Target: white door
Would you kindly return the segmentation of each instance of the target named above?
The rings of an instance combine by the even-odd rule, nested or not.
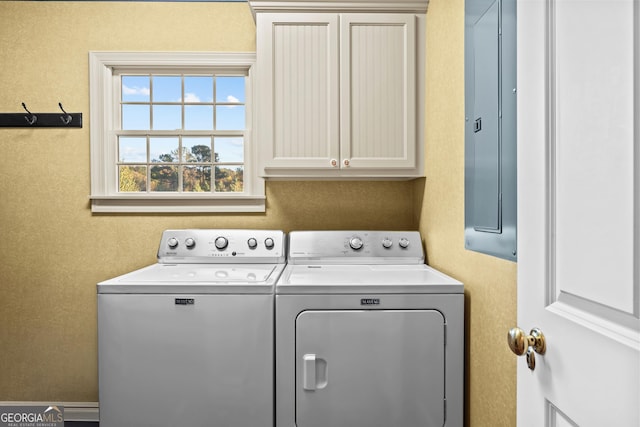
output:
[[[518,426],[640,427],[640,149],[638,140],[640,132],[640,6],[637,0],[524,0],[518,3],[518,323],[526,332],[538,326],[546,336],[546,355],[536,357],[537,367],[531,372],[524,360],[518,360]]]

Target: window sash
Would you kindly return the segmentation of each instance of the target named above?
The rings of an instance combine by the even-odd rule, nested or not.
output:
[[[199,137],[206,136],[211,149],[209,161],[189,161],[184,158],[185,148],[183,139],[192,137],[192,135],[178,132],[169,137],[176,137],[178,158],[171,162],[159,160],[152,158],[152,138],[164,137],[169,136],[165,133],[156,132],[152,135],[139,132],[134,135],[125,131],[116,132],[117,143],[115,142],[118,152],[121,148],[120,137],[131,137],[144,138],[145,152],[144,159],[138,159],[124,160],[120,152],[118,153],[115,167],[118,178],[118,193],[133,194],[155,193],[159,191],[170,192],[166,190],[152,190],[152,168],[156,166],[168,166],[177,168],[177,189],[172,193],[198,193],[219,195],[245,193],[245,182],[244,177],[245,161],[221,160],[216,160],[217,151],[216,146],[216,139],[221,139],[218,134],[198,132]],[[210,189],[206,191],[193,191],[185,190],[184,176],[185,170],[198,167],[203,168],[209,167],[211,176],[209,181]],[[216,173],[218,168],[231,169],[242,169],[242,191],[222,191],[217,189],[218,182]],[[123,191],[121,181],[122,177],[121,173],[122,167],[134,168],[139,167],[144,167],[146,177],[144,190],[136,191]],[[224,136],[243,137],[243,160],[246,156],[243,132],[227,132]]]
[[[224,111],[219,108],[228,107],[239,107],[244,109],[245,126],[242,130],[246,129],[247,116],[249,112],[246,107],[247,93],[247,74],[246,70],[234,73],[229,70],[220,73],[217,68],[210,68],[206,73],[201,70],[194,71],[193,73],[185,72],[166,71],[162,73],[155,70],[143,73],[138,72],[134,73],[123,72],[119,69],[114,69],[114,78],[118,79],[117,84],[119,91],[117,95],[120,104],[119,113],[118,129],[123,129],[123,111],[125,106],[149,106],[149,125],[147,129],[153,129],[155,108],[165,106],[180,107],[180,117],[181,129],[188,130],[220,130],[218,123],[219,115]],[[144,77],[148,79],[148,87],[149,93],[146,100],[126,100],[122,89],[124,85],[123,77]],[[212,129],[191,129],[187,127],[188,107],[202,107],[212,107]],[[156,100],[155,94],[162,93],[154,87],[156,79],[167,77],[180,79],[180,99],[175,101],[163,100]],[[198,78],[211,78],[211,101],[204,100],[192,101],[188,99],[187,84],[187,79]],[[219,100],[219,94],[225,90],[224,78],[243,78],[244,85],[243,90],[244,101],[237,100],[233,101]]]

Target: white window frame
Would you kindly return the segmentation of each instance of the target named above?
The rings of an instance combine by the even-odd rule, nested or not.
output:
[[[253,139],[253,77],[255,65],[255,53],[163,52],[89,52],[90,76],[90,136],[91,158],[91,198],[92,212],[112,213],[143,212],[265,212],[265,181],[258,176],[256,152],[256,145]],[[118,192],[116,133],[119,113],[120,78],[116,75],[123,70],[154,73],[161,72],[180,72],[212,69],[232,72],[238,71],[246,74],[247,86],[245,107],[247,117],[245,133],[244,189],[242,193],[215,194],[211,193],[128,193]]]

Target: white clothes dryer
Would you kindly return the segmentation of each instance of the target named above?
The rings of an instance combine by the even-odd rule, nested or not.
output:
[[[158,263],[98,284],[98,331],[100,427],[192,427],[213,426],[236,427],[273,427],[274,411],[273,345],[274,285],[285,267],[286,243],[283,231],[261,230],[168,230],[163,233],[158,252]]]
[[[276,427],[463,427],[464,304],[463,284],[426,265],[419,232],[345,231],[302,231],[289,233],[288,264],[276,286]]]

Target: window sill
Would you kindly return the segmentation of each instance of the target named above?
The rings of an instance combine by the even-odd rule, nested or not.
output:
[[[92,213],[198,213],[265,212],[265,196],[241,196],[233,195],[212,197],[208,195],[161,194],[155,195],[137,195],[130,195],[90,196]]]

